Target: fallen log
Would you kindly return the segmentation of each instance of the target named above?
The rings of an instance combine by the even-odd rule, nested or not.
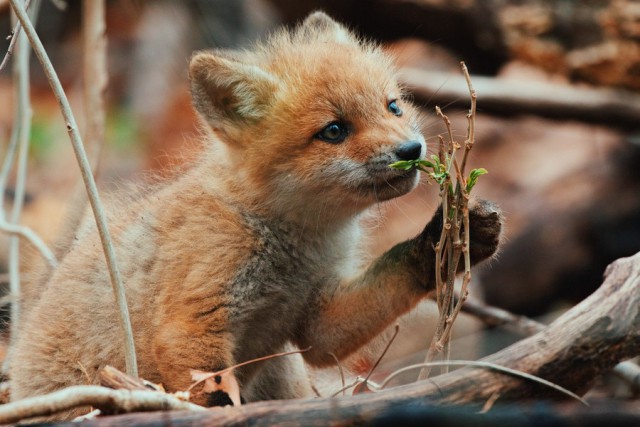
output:
[[[472,408],[446,407],[427,405],[403,405],[384,409],[370,417],[353,417],[348,419],[324,414],[325,418],[287,419],[286,425],[322,426],[330,424],[338,426],[349,425],[388,426],[416,425],[437,426],[482,427],[499,426],[538,427],[542,425],[565,426],[598,427],[605,425],[630,426],[640,426],[640,410],[636,403],[626,404],[616,401],[606,402],[590,407],[563,404],[545,405],[504,405],[498,406],[483,414]],[[225,420],[228,426],[245,425],[240,421],[235,421],[226,417],[219,419],[216,411],[195,413],[186,411],[166,413],[144,413],[86,420],[80,425],[85,426],[118,427],[125,424],[130,427],[153,426],[170,426],[219,425]],[[274,418],[265,414],[264,418],[255,415],[251,420],[252,426],[269,426],[276,422]],[[70,427],[78,427],[78,423],[63,424]]]
[[[542,82],[503,80],[490,77],[472,76],[474,87],[481,98],[483,112],[511,115],[518,114],[533,114],[549,118],[566,120],[571,119],[632,129],[636,129],[640,115],[640,95],[629,91],[614,89],[589,88]],[[409,68],[405,68],[400,71],[402,81],[418,100],[433,105],[453,105],[467,109],[468,97],[466,83],[463,77],[447,73]]]
[[[418,407],[435,404],[465,404],[476,410],[489,399],[495,400],[497,395],[499,403],[536,399],[561,400],[567,397],[553,389],[499,372],[471,367],[467,367],[421,382],[382,391],[343,398],[326,398],[301,400],[262,402],[236,407],[215,408],[208,411],[140,414],[101,418],[85,421],[85,425],[99,426],[148,424],[161,425],[196,425],[276,424],[301,425],[352,424],[369,422],[407,405]],[[608,267],[605,281],[597,291],[540,332],[484,359],[485,361],[515,369],[544,378],[579,394],[584,394],[601,374],[608,371],[620,361],[640,354],[640,252],[632,257],[620,259]]]

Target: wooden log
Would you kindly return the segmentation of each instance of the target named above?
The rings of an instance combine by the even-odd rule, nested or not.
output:
[[[630,91],[606,89],[594,89],[542,82],[503,80],[487,77],[473,76],[472,81],[480,99],[482,111],[507,115],[522,114],[532,114],[555,119],[571,119],[594,123],[602,123],[636,130],[640,113],[640,96]],[[418,100],[431,105],[455,105],[468,109],[468,91],[463,76],[439,72],[405,68],[400,73],[402,81]]]
[[[504,426],[532,427],[543,425],[598,427],[605,425],[628,426],[640,426],[640,410],[637,403],[608,402],[589,407],[563,404],[551,405],[503,405],[495,407],[487,413],[479,413],[476,409],[464,407],[442,407],[420,404],[412,404],[386,408],[371,416],[356,416],[349,418],[342,418],[337,414],[321,414],[326,418],[313,418],[315,414],[307,414],[308,418],[288,419],[278,418],[281,423],[291,426],[322,426],[327,425],[344,426],[348,425],[391,426],[413,425],[475,427]],[[118,427],[124,425],[131,427],[148,426],[166,426],[181,427],[185,426],[220,425],[224,422],[229,426],[248,425],[239,420],[224,416],[220,417],[220,410],[196,413],[184,411],[166,413],[143,413],[100,418],[84,421],[81,426]],[[277,422],[270,413],[265,412],[263,417],[255,415],[250,424],[254,426],[271,426]],[[77,427],[79,423],[66,423],[62,426]]]
[[[640,354],[640,252],[632,257],[620,259],[608,267],[604,283],[596,292],[562,316],[542,331],[484,359],[486,361],[539,376],[580,394],[588,391],[598,376],[607,371],[620,361]],[[148,424],[161,425],[243,425],[248,424],[271,425],[282,423],[297,425],[355,424],[369,422],[389,414],[397,408],[408,405],[421,406],[435,403],[471,405],[475,410],[489,399],[499,396],[499,402],[529,399],[565,399],[566,395],[532,382],[494,371],[468,367],[421,382],[373,393],[341,398],[327,398],[253,403],[239,407],[216,408],[200,413],[186,412],[120,416],[85,421],[85,425],[99,426]]]
[[[99,377],[100,385],[110,388],[115,389],[138,390],[148,390],[143,380],[128,375],[111,366],[108,365],[99,371]]]

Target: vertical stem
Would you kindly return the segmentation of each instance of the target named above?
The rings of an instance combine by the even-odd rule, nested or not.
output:
[[[20,223],[25,191],[25,186],[30,134],[31,119],[32,113],[30,102],[29,69],[29,59],[30,51],[28,40],[20,33],[17,42],[17,50],[13,66],[14,83],[16,92],[16,124],[18,128],[17,138],[18,152],[14,202],[10,222],[16,225]],[[12,235],[9,240],[9,277],[11,300],[11,315],[10,346],[13,347],[20,325],[20,296],[21,292],[20,285],[20,236]],[[32,10],[36,10],[38,6],[34,4]],[[4,193],[0,197],[4,198]]]
[[[120,325],[124,340],[126,370],[129,375],[138,377],[134,342],[125,292],[120,272],[117,266],[115,254],[105,216],[90,166],[75,119],[66,96],[56,73],[34,28],[18,0],[9,0],[12,7],[21,23],[48,80],[54,94],[60,106],[61,112],[64,117],[76,158],[80,168],[82,177],[88,192],[90,202],[95,218],[107,264],[115,298],[119,311]]]
[[[435,333],[428,348],[424,363],[417,380],[426,379],[430,373],[431,367],[429,363],[442,353],[448,361],[450,353],[450,343],[453,324],[461,310],[462,302],[466,299],[467,289],[471,279],[469,249],[470,240],[468,203],[469,197],[466,189],[465,170],[469,152],[473,146],[475,137],[476,93],[473,88],[469,74],[465,64],[461,62],[462,70],[467,82],[471,99],[471,107],[467,116],[468,126],[461,165],[458,165],[456,157],[458,146],[454,140],[450,121],[447,116],[443,114],[440,108],[436,106],[436,114],[443,119],[449,137],[448,158],[444,155],[443,138],[439,136],[440,142],[440,162],[446,157],[448,162],[446,178],[440,192],[443,208],[443,228],[440,239],[436,246],[436,283],[439,318]],[[455,304],[454,297],[455,278],[461,256],[463,256],[465,271],[463,276],[461,301]],[[455,191],[451,176],[452,168],[455,174]],[[442,277],[443,265],[446,265],[445,281]],[[441,369],[442,373],[449,372],[446,365]],[[446,257],[442,258],[446,246]],[[464,242],[460,236],[464,232]]]
[[[14,27],[11,33],[11,40],[9,46],[1,63],[0,64],[0,71],[5,67],[13,53],[18,37],[16,37],[20,34],[21,26],[19,22],[17,22]],[[30,0],[25,0],[25,9],[29,9],[30,4]],[[12,26],[14,23],[13,18],[12,20]]]
[[[84,140],[88,156],[93,167],[93,173],[96,174],[98,168],[100,155],[104,143],[105,133],[105,109],[104,94],[106,90],[108,81],[107,66],[107,46],[105,12],[105,0],[83,0],[83,30],[84,54],[83,58],[84,102],[86,128]]]

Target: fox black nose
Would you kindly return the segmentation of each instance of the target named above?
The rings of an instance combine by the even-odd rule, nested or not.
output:
[[[400,160],[417,160],[420,156],[422,148],[422,143],[415,141],[409,141],[401,144],[397,147],[395,153]]]

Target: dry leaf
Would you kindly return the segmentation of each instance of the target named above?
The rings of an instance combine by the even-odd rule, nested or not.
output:
[[[234,375],[232,370],[221,371],[220,373],[205,372],[197,370],[190,370],[192,380],[197,383],[203,382],[204,385],[200,393],[213,393],[217,391],[222,391],[228,395],[234,406],[239,406],[241,405],[239,385]]]

